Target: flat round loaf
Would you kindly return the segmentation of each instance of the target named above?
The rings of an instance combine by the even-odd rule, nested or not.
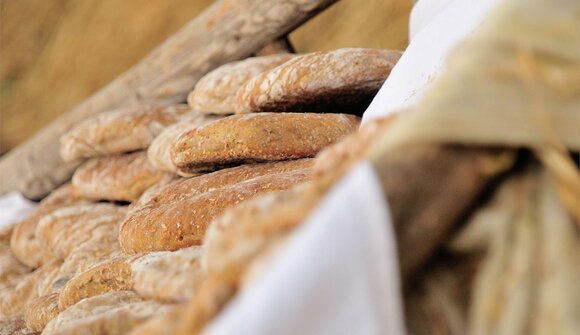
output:
[[[72,183],[81,195],[87,198],[96,199],[130,201],[136,201],[147,189],[161,180],[168,177],[168,173],[156,169],[150,165],[144,151],[134,153],[110,156],[89,160],[76,170],[72,179]]]
[[[147,150],[147,158],[152,166],[160,170],[167,171],[175,173],[179,173],[178,169],[171,160],[171,148],[177,139],[181,134],[221,118],[218,116],[205,115],[195,113],[183,120],[166,128],[153,140]],[[190,176],[186,174],[185,176]]]
[[[168,302],[184,302],[190,299],[194,294],[198,284],[199,284],[203,275],[201,269],[200,260],[203,249],[197,245],[172,252],[155,252],[134,260],[131,264],[134,285],[133,290],[146,299],[153,299]]]
[[[119,239],[123,250],[127,253],[135,253],[151,251],[170,251],[201,244],[207,226],[211,220],[219,215],[226,209],[246,199],[250,199],[258,194],[277,190],[286,189],[298,183],[308,180],[310,173],[298,170],[293,172],[262,176],[225,187],[212,190],[193,197],[167,203],[159,206],[147,207],[141,210],[131,211],[121,226]]]
[[[313,159],[301,159],[294,160],[257,164],[244,165],[236,167],[224,169],[195,177],[179,180],[172,183],[158,190],[156,194],[150,195],[149,199],[141,204],[141,206],[136,206],[131,210],[140,210],[158,206],[187,198],[193,197],[212,190],[221,188],[254,178],[262,176],[289,172],[298,170],[309,171],[314,161]]]
[[[328,52],[316,52],[295,58],[271,70],[265,72],[251,79],[239,89],[237,96],[236,113],[275,112],[317,112],[348,113],[361,115],[380,88],[401,55],[399,51],[372,49],[347,48]]]
[[[246,82],[255,76],[263,72],[271,69],[291,59],[297,55],[289,54],[276,54],[259,57],[253,57],[223,65],[210,72],[200,79],[193,90],[188,97],[188,103],[194,109],[206,114],[233,114],[235,110],[235,99],[238,89]]]
[[[164,312],[166,307],[154,301],[143,301],[136,293],[129,291],[123,291],[119,292],[109,293],[85,299],[61,312],[58,316],[49,322],[43,331],[43,335],[74,335],[78,334],[89,335],[107,334],[108,335],[121,335],[126,334],[138,325],[144,322],[155,314]]]
[[[31,268],[23,264],[16,259],[12,253],[9,248],[4,248],[0,252],[0,295],[5,291],[13,289],[25,276],[31,272]]]
[[[185,133],[179,137],[172,149],[172,160],[181,171],[190,172],[206,172],[248,163],[275,161],[311,157],[315,156],[321,149],[337,141],[356,130],[359,124],[359,117],[343,114],[283,113],[260,113],[247,115],[234,115],[211,123],[207,125]]]
[[[46,276],[52,272],[58,270],[62,263],[62,260],[55,259],[44,264],[33,272],[23,276],[17,285],[12,289],[1,293],[0,298],[0,315],[4,315],[8,316],[13,315],[24,314],[26,305],[33,299],[39,297],[37,288],[39,283]]]
[[[41,296],[32,300],[27,306],[24,316],[27,326],[32,330],[40,332],[50,320],[54,319],[59,314],[58,301],[58,293],[52,293],[52,294]]]
[[[133,151],[146,148],[149,144],[165,127],[178,121],[186,115],[192,112],[189,106],[185,105],[163,106],[149,104],[114,110],[96,115],[83,121],[62,136],[60,140],[60,153],[63,160],[67,161]]]
[[[39,204],[27,217],[15,226],[10,241],[10,246],[16,258],[23,263],[34,268],[39,267],[43,262],[51,257],[47,252],[43,252],[36,238],[36,230],[38,223],[43,216],[57,209],[75,204],[89,203],[90,201],[80,195],[69,182],[55,190],[39,203]]]
[[[59,258],[64,259],[68,257],[73,249],[85,242],[99,238],[99,236],[109,234],[117,230],[120,222],[123,220],[126,214],[126,207],[103,203],[79,205],[63,208],[55,211],[43,218],[38,225],[36,235],[39,243],[43,249],[53,253]]]

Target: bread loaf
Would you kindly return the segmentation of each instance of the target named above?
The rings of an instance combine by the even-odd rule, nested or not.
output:
[[[233,114],[235,110],[235,99],[238,89],[247,81],[257,75],[265,71],[273,68],[295,57],[295,55],[289,54],[276,54],[274,55],[247,58],[243,60],[229,63],[219,67],[207,74],[198,81],[194,89],[188,96],[188,103],[194,109],[206,114]]]
[[[172,252],[156,252],[131,256],[122,256],[114,258],[92,267],[72,278],[62,290],[59,300],[59,306],[63,309],[74,304],[83,299],[109,292],[114,292],[133,289],[143,298],[169,302],[182,302],[191,298],[202,276],[200,264],[201,251],[200,247],[191,247]]]
[[[43,249],[52,253],[61,259],[65,259],[71,252],[76,247],[87,241],[96,239],[101,235],[117,231],[120,222],[124,219],[126,212],[126,207],[103,203],[96,204],[78,205],[60,209],[44,217],[40,222],[37,228],[36,234],[39,243]]]
[[[134,210],[147,207],[153,207],[196,196],[209,191],[238,183],[247,180],[261,176],[289,172],[299,170],[309,171],[314,161],[313,159],[302,159],[298,160],[293,160],[276,162],[259,164],[244,165],[236,167],[224,169],[195,177],[179,180],[172,183],[160,189],[156,194],[152,194],[147,201],[143,201],[141,206],[134,206]]]
[[[31,272],[31,268],[23,264],[16,259],[12,253],[9,248],[5,248],[0,251],[0,295],[4,293],[9,290],[13,289],[24,277]]]
[[[77,169],[72,179],[72,183],[81,195],[88,198],[95,199],[130,201],[136,201],[144,191],[164,178],[168,178],[168,173],[156,169],[149,164],[145,152],[142,151],[129,154],[118,155],[92,159],[87,162]]]
[[[205,252],[202,257],[202,268],[209,273],[219,273],[233,267],[238,268],[247,266],[253,258],[261,252],[273,241],[286,234],[303,221],[317,204],[325,191],[315,187],[310,183],[306,183],[287,190],[265,194],[232,207],[210,223],[203,245]]]
[[[13,289],[3,292],[0,296],[0,315],[4,315],[9,316],[13,315],[24,314],[26,305],[33,299],[37,298],[39,296],[37,288],[39,283],[45,276],[58,269],[62,263],[62,261],[56,259],[45,264],[44,264],[33,272],[23,276],[17,285]]]
[[[244,84],[237,93],[236,113],[275,112],[321,112],[362,114],[385,80],[400,57],[402,52],[389,50],[348,48],[325,52],[317,52],[297,57],[273,69],[256,76]]]
[[[181,319],[186,316],[186,305],[182,304],[168,307],[167,310],[162,313],[158,314],[132,330],[128,335],[158,335],[175,334]]]
[[[153,301],[144,301],[132,291],[122,291],[120,292],[108,293],[83,300],[61,312],[58,316],[49,322],[43,331],[43,335],[74,335],[78,334],[89,335],[105,334],[110,335],[121,335],[125,334],[157,313],[162,313],[166,307]]]
[[[134,260],[131,264],[132,275],[134,284],[133,289],[141,296],[147,299],[153,299],[168,302],[183,302],[189,300],[193,295],[202,277],[200,261],[202,249],[198,246],[181,249],[173,252],[155,252]]]
[[[180,172],[172,161],[170,153],[173,145],[177,139],[182,134],[214,121],[221,117],[194,113],[192,115],[179,122],[168,127],[159,134],[151,143],[147,150],[147,158],[152,166],[159,170],[176,173]],[[184,176],[189,176],[192,174],[186,174],[185,172]]]
[[[35,331],[40,332],[50,320],[54,319],[59,314],[58,301],[58,293],[53,293],[48,295],[42,296],[34,299],[27,305],[24,317],[27,327]]]
[[[342,114],[319,114],[305,113],[301,114],[285,113],[260,113],[248,115],[234,115],[211,123],[207,125],[182,134],[173,146],[171,154],[173,162],[182,171],[191,173],[213,171],[223,168],[249,163],[276,161],[301,158],[313,157],[323,148],[341,139],[357,129],[359,122],[359,118],[354,116]]]
[[[10,245],[15,257],[24,264],[34,268],[38,267],[46,260],[50,259],[51,255],[41,249],[36,237],[36,230],[38,223],[43,216],[57,209],[75,204],[87,203],[91,202],[80,195],[70,183],[60,187],[54,191],[44,199],[40,203],[27,217],[15,226],[10,241]]]
[[[61,157],[66,161],[72,161],[78,159],[128,152],[146,148],[157,135],[167,126],[176,122],[186,115],[192,112],[188,105],[182,105],[166,106],[149,104],[114,110],[96,115],[83,121],[62,136],[60,140],[61,145],[60,150]]]
[[[13,316],[0,316],[0,335],[37,335],[38,333],[33,331],[27,327],[22,315],[17,315]]]
[[[135,253],[151,251],[169,251],[201,244],[207,226],[211,220],[219,215],[226,209],[246,199],[250,199],[258,194],[277,190],[286,189],[309,178],[309,174],[299,170],[293,172],[259,177],[228,186],[203,193],[198,196],[171,202],[163,205],[130,212],[120,228],[120,242],[123,249],[126,253]]]
[[[141,257],[142,255],[136,256],[119,256],[96,265],[78,274],[68,281],[61,291],[59,297],[59,308],[63,310],[75,304],[81,300],[111,292],[117,292],[131,289],[133,285],[131,268],[130,265],[133,258]]]
[[[63,287],[75,276],[100,263],[110,259],[114,259],[122,254],[118,241],[118,233],[115,229],[114,233],[100,235],[97,239],[88,241],[76,247],[57,270],[46,275],[44,279],[39,282],[38,287],[39,295],[45,295],[60,292]]]

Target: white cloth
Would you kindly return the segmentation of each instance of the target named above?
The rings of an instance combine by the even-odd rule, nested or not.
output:
[[[490,10],[494,8],[501,0],[420,0],[412,11],[410,25],[410,31],[414,34],[409,45],[363,116],[363,123],[371,119],[399,111],[414,105],[437,77],[444,67],[444,61],[453,47],[463,40],[479,26]]]
[[[274,263],[271,269],[258,282],[236,297],[206,330],[205,334],[235,334],[240,335],[283,334],[335,334],[405,334],[395,241],[388,209],[378,180],[370,164],[362,163],[337,184],[309,219],[295,233],[283,253]]]
[[[30,201],[25,198],[18,192],[11,192],[4,195],[0,196],[0,229],[10,225],[19,221],[25,218],[27,214],[31,212],[36,206],[36,203]]]

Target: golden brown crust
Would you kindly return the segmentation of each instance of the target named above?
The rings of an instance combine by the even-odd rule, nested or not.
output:
[[[180,321],[185,315],[184,313],[186,305],[182,305],[169,306],[166,311],[155,316],[131,331],[128,335],[158,335],[175,334]]]
[[[0,252],[0,295],[4,293],[8,290],[13,289],[25,276],[31,272],[31,268],[21,263],[17,260],[9,249],[5,249]]]
[[[31,267],[35,268],[39,266],[46,260],[52,257],[45,252],[43,252],[36,238],[36,230],[38,223],[43,216],[57,209],[75,204],[87,203],[91,202],[80,195],[70,183],[68,183],[58,188],[41,201],[39,205],[22,221],[18,223],[15,227],[10,240],[10,245],[15,257],[23,263]]]
[[[275,112],[325,112],[338,113],[343,112],[361,114],[377,92],[400,57],[401,52],[375,49],[367,49],[347,48],[326,52],[316,52],[295,58],[269,71],[263,73],[250,80],[239,89],[237,96],[236,113]]]
[[[178,121],[184,116],[192,112],[188,105],[161,106],[157,105],[140,105],[106,112],[87,119],[82,122],[61,137],[61,146],[60,150],[61,156],[65,161],[71,161],[82,158],[87,158],[133,151],[146,148],[149,144],[165,127]]]
[[[138,325],[144,322],[152,316],[165,310],[165,307],[153,301],[144,301],[132,291],[122,291],[120,292],[109,293],[85,299],[61,312],[57,317],[48,323],[43,332],[44,335],[67,335],[80,334],[91,335],[95,334],[119,335],[126,334]]]
[[[235,115],[211,123],[207,125],[185,133],[176,141],[171,153],[173,162],[181,171],[190,172],[205,172],[246,163],[264,162],[313,157],[323,148],[341,139],[358,128],[359,118],[351,115],[341,114],[283,113],[260,113],[247,115]]]
[[[132,256],[119,256],[98,264],[75,276],[63,287],[59,300],[59,306],[63,309],[74,304],[83,299],[109,292],[114,292],[133,289],[141,296],[147,299],[152,299],[169,302],[175,302],[184,301],[191,297],[202,275],[200,269],[199,260],[201,256],[201,247],[192,247],[173,252],[157,252]]]
[[[214,172],[173,182],[159,190],[158,192],[150,197],[148,201],[142,204],[141,208],[153,207],[191,197],[216,189],[229,186],[240,182],[261,176],[280,173],[284,173],[299,170],[309,171],[314,162],[312,158],[286,161],[246,165],[224,169]],[[139,209],[136,205],[133,209]]]
[[[298,170],[293,172],[262,176],[226,187],[203,193],[200,195],[171,202],[158,206],[130,212],[120,227],[120,242],[124,251],[128,253],[134,253],[152,251],[169,251],[201,244],[206,228],[210,221],[221,214],[224,210],[244,200],[252,198],[259,194],[288,188],[301,182],[308,180],[310,173]]]
[[[27,326],[34,331],[42,331],[48,322],[57,316],[59,312],[58,303],[58,293],[48,294],[34,299],[27,305],[24,317]]]
[[[202,253],[201,247],[195,246],[171,252],[155,252],[139,258],[132,261],[131,266],[134,284],[133,289],[141,296],[147,299],[153,299],[168,302],[182,302],[186,301],[192,297],[203,275],[201,269],[200,260]]]
[[[60,292],[67,282],[76,275],[83,272],[99,263],[119,256],[122,254],[118,240],[118,231],[111,230],[110,234],[105,234],[101,235],[96,239],[87,241],[76,247],[57,270],[47,274],[43,280],[39,282],[38,287],[39,295],[45,295]]]
[[[207,74],[199,80],[194,89],[188,96],[188,103],[194,109],[206,114],[233,114],[235,110],[235,99],[237,91],[242,85],[255,76],[263,72],[271,69],[297,56],[290,54],[276,54],[272,55],[259,57],[252,57],[239,61],[226,64],[215,69]]]
[[[326,190],[317,188],[311,183],[306,183],[284,191],[274,192],[260,196],[232,207],[223,214],[212,221],[208,230],[203,244],[205,249],[202,259],[202,268],[208,273],[219,273],[233,267],[245,268],[253,258],[266,248],[272,241],[276,241],[302,222],[317,204]]]
[[[151,143],[147,150],[147,157],[151,165],[157,169],[175,173],[179,173],[177,168],[171,159],[171,148],[179,136],[186,132],[214,121],[220,118],[219,116],[213,116],[194,113],[190,116],[179,122],[168,127],[157,136]],[[189,176],[192,174],[181,173],[184,176]]]
[[[43,217],[37,228],[36,235],[39,243],[43,249],[55,254],[58,258],[65,259],[69,255],[74,248],[85,242],[99,238],[102,235],[107,235],[117,230],[120,222],[124,219],[126,212],[126,207],[103,203],[79,205],[59,209]]]
[[[133,201],[137,200],[145,190],[163,179],[167,177],[168,173],[155,169],[148,162],[145,151],[128,154],[111,156],[100,158],[90,160],[77,169],[72,179],[72,183],[81,195],[88,198],[100,200],[110,200]]]
[[[28,274],[21,278],[21,280],[13,289],[3,293],[0,297],[0,314],[9,316],[12,315],[23,314],[25,310],[25,306],[33,299],[39,296],[37,287],[39,282],[48,274],[52,271],[54,271],[59,268],[62,263],[60,260],[54,260],[45,264],[44,264],[33,272]]]
[[[83,299],[100,295],[105,293],[122,291],[131,289],[133,285],[131,267],[130,268],[131,256],[119,256],[96,265],[77,275],[70,279],[62,289],[59,296],[59,308],[63,310],[75,304]]]

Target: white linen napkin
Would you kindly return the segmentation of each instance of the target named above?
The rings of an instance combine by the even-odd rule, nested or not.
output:
[[[395,240],[387,205],[378,180],[370,164],[365,162],[353,169],[341,182],[337,184],[307,221],[295,232],[288,244],[265,275],[234,299],[206,330],[205,334],[267,335],[305,334],[405,334]]]
[[[420,0],[414,8],[411,15],[410,30],[413,35],[409,45],[372,102],[363,115],[363,123],[371,119],[397,112],[410,107],[417,103],[423,94],[444,68],[444,62],[452,48],[463,40],[479,26],[490,10],[497,6],[502,0]]]
[[[37,206],[35,202],[30,201],[22,196],[19,192],[14,191],[1,196],[0,197],[0,229],[10,225],[19,221],[23,219]]]

